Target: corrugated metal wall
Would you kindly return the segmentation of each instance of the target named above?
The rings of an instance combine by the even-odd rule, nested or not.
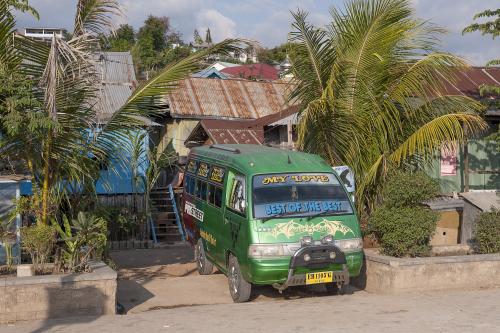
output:
[[[18,193],[19,183],[15,182],[0,182],[0,222],[3,226],[7,226],[9,222],[10,213],[14,208],[14,201]],[[5,254],[4,245],[0,240],[0,263],[5,263]],[[15,233],[16,231],[18,221],[14,220],[8,227],[11,231]],[[18,247],[16,246],[13,251],[13,255],[16,256],[18,252]]]
[[[498,143],[496,141],[484,139],[470,140],[468,145],[469,157],[469,188],[472,190],[487,190],[500,189],[500,155]],[[428,172],[430,176],[440,181],[441,185],[441,190],[445,193],[458,192],[462,192],[464,187],[463,182],[463,157],[460,149],[457,149],[457,170],[456,175],[441,176],[440,163],[439,155],[437,156]]]

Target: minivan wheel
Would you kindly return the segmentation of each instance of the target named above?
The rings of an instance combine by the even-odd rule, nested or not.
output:
[[[212,274],[213,270],[213,264],[208,260],[206,256],[205,251],[203,244],[202,239],[200,238],[194,248],[194,255],[197,265],[197,269],[199,274],[202,275],[207,275]]]
[[[246,302],[250,299],[252,287],[251,283],[247,282],[243,277],[237,260],[234,256],[230,255],[228,265],[228,281],[230,293],[233,300],[236,303]]]

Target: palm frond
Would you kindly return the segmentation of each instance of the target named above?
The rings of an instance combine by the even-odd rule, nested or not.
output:
[[[293,83],[294,89],[289,93],[288,100],[299,100],[303,108],[308,103],[322,96],[330,74],[330,68],[335,58],[334,49],[331,44],[333,42],[327,38],[327,30],[319,29],[307,22],[307,13],[299,10],[291,13],[294,19],[292,26],[294,30],[289,34],[289,51],[293,65],[292,71],[295,79]]]
[[[78,0],[77,6],[77,10],[74,23],[74,30],[73,35],[78,36],[85,34],[91,34],[95,35],[102,34],[107,34],[116,30],[116,26],[115,21],[116,17],[123,16],[123,10],[118,0]]]
[[[11,12],[10,1],[6,0],[0,0],[0,66],[1,66],[11,71],[20,61],[16,55],[14,51],[13,42],[13,38],[15,30],[15,21],[13,16]]]
[[[426,157],[432,156],[441,145],[454,142],[461,143],[467,136],[479,134],[487,128],[487,124],[479,115],[471,114],[459,114],[448,114],[437,117],[426,123],[413,133],[392,152],[389,159],[397,165],[401,165],[408,157],[415,155]]]

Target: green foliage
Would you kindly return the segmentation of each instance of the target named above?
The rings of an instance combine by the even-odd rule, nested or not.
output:
[[[193,39],[195,44],[199,44],[197,45],[203,44],[203,40],[200,35],[197,29],[195,29],[193,35]]]
[[[500,8],[495,10],[486,10],[475,15],[474,14],[473,20],[488,18],[494,18],[494,20],[488,21],[481,23],[474,23],[468,26],[463,30],[462,34],[469,33],[479,31],[483,35],[491,35],[493,39],[500,35]]]
[[[51,226],[40,223],[27,227],[21,228],[21,245],[24,250],[29,253],[33,265],[36,272],[43,272],[46,264],[48,263],[50,257],[53,253],[56,242],[55,233],[55,229]]]
[[[105,50],[112,51],[122,52],[131,50],[135,42],[135,34],[134,30],[132,26],[128,24],[121,24],[114,34],[106,38],[102,38],[101,41],[102,46]]]
[[[486,10],[475,15],[474,14],[473,20],[495,18],[492,20],[481,23],[473,23],[465,28],[462,33],[463,34],[479,31],[483,35],[490,35],[493,40],[500,35],[500,8],[495,10]],[[498,101],[500,96],[500,85],[496,84],[492,85],[480,85],[480,95],[484,98],[482,102],[488,109],[498,109],[500,102]],[[487,62],[486,66],[488,67],[500,65],[500,59],[494,59]],[[497,141],[500,137],[500,134],[497,134]]]
[[[12,231],[11,222],[0,221],[0,241],[2,244],[5,251],[7,268],[9,271],[13,269],[12,268],[14,262],[13,251],[13,246],[16,242],[16,234]]]
[[[139,41],[142,39],[150,39],[152,48],[154,51],[159,52],[165,49],[167,45],[167,35],[170,30],[170,21],[168,17],[157,17],[150,14],[145,21],[143,26],[139,30],[137,36],[137,40]]]
[[[387,255],[398,257],[411,256],[409,257],[428,256],[431,248],[429,244],[431,237],[435,230],[437,221],[439,217],[437,213],[421,207],[392,207],[384,206],[377,209],[370,219],[369,224],[369,229],[375,236],[379,242],[383,253]]]
[[[491,212],[485,212],[479,215],[476,220],[475,233],[475,248],[476,252],[481,253],[496,253],[500,252],[500,210],[499,210],[493,208]]]
[[[439,193],[439,184],[423,172],[405,173],[398,170],[389,178],[382,191],[382,205],[378,207],[369,219],[368,229],[376,238],[381,246],[382,252],[388,255],[399,257],[408,256],[428,256],[431,248],[429,242],[435,230],[439,214],[423,207],[421,203],[434,197]]]
[[[106,247],[107,239],[107,223],[103,218],[81,212],[79,212],[77,218],[70,221],[64,214],[62,220],[62,227],[56,220],[52,220],[52,224],[65,244],[62,257],[64,268],[68,271],[75,272],[87,270],[89,259],[101,260]]]
[[[273,48],[267,49],[269,48],[263,48],[259,50],[257,54],[259,61],[265,63],[273,65],[274,64],[283,62],[285,60],[291,46],[291,43],[285,43],[280,45]]]
[[[212,40],[211,33],[209,28],[207,28],[206,33],[205,39],[205,43],[210,44],[212,44],[213,41]]]
[[[1,125],[7,135],[17,135],[21,133],[32,132],[42,132],[53,127],[53,122],[41,111],[42,103],[37,99],[33,92],[34,84],[28,77],[20,73],[14,72],[10,72],[0,66],[0,117]]]
[[[300,149],[321,155],[332,165],[349,165],[356,177],[358,210],[373,211],[384,180],[394,168],[421,167],[433,160],[435,152],[445,142],[463,142],[466,137],[480,132],[487,127],[478,112],[483,107],[472,98],[444,94],[444,78],[451,82],[455,81],[457,72],[468,66],[463,60],[453,55],[439,50],[439,40],[444,31],[428,22],[415,18],[410,0],[348,0],[344,9],[332,8],[331,21],[327,28],[315,27],[307,21],[307,13],[300,11],[293,13],[294,22],[289,42],[293,43],[291,59],[294,82],[289,98],[298,102],[301,115],[298,131]]]
[[[37,10],[33,7],[30,5],[28,0],[7,0],[8,5],[17,10],[24,13],[28,13],[35,17],[38,21],[40,19],[39,14]]]
[[[385,205],[392,207],[415,206],[419,205],[423,202],[437,196],[440,192],[440,188],[439,183],[431,178],[422,171],[412,172],[414,173],[406,172],[396,171],[387,181],[382,190],[382,197]]]

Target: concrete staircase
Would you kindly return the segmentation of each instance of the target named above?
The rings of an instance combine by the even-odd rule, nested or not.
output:
[[[152,217],[157,239],[159,242],[172,243],[182,241],[182,237],[177,224],[174,210],[174,206],[170,198],[168,187],[157,187],[150,194],[150,200],[152,207]],[[176,199],[180,193],[176,192]],[[180,207],[178,203],[176,207]]]

